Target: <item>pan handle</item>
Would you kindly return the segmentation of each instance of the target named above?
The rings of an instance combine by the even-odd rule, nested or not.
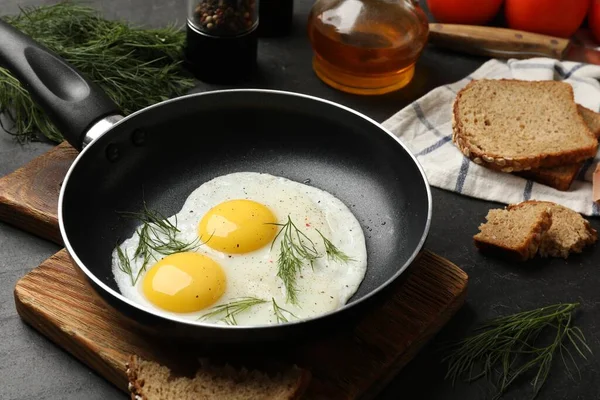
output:
[[[0,64],[14,74],[31,95],[34,100],[48,115],[51,120],[69,143],[78,150],[82,149],[86,133],[97,122],[113,115],[120,114],[119,108],[97,85],[83,77],[60,57],[4,21],[0,20]]]

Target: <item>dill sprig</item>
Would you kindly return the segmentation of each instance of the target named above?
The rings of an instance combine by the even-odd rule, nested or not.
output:
[[[122,212],[123,215],[137,219],[142,225],[137,232],[141,239],[135,252],[136,256],[147,254],[151,251],[164,255],[193,250],[207,242],[201,242],[200,238],[195,238],[195,240],[190,242],[183,241],[176,236],[180,231],[177,227],[177,218],[174,223],[170,222],[166,217],[156,210],[149,210],[145,203],[141,212]]]
[[[534,373],[531,383],[534,391],[533,398],[537,397],[548,376],[557,350],[571,378],[569,363],[579,370],[572,351],[585,359],[585,352],[591,353],[581,329],[573,325],[572,314],[580,303],[558,304],[493,319],[476,329],[475,334],[450,346],[450,354],[443,359],[449,364],[446,376],[454,382],[461,378],[468,382],[484,377],[491,379],[497,377],[495,384],[499,389],[493,399],[499,399],[518,378],[523,378],[526,373]],[[550,338],[549,343],[540,343],[543,333]]]
[[[199,317],[199,320],[203,320],[214,317],[217,317],[229,325],[237,325],[236,316],[237,315],[244,312],[253,307],[260,304],[266,303],[268,301],[255,297],[241,297],[230,302],[213,307],[211,311]]]
[[[278,271],[277,276],[283,281],[286,291],[287,301],[293,303],[297,302],[296,276],[301,270],[304,263],[307,262],[313,267],[315,260],[320,257],[314,243],[311,239],[298,229],[289,216],[286,224],[274,224],[282,227],[274,239],[271,248],[273,247],[278,237],[282,235],[278,260]]]
[[[216,317],[229,325],[237,325],[236,315],[244,312],[257,305],[267,303],[267,301],[256,297],[242,297],[231,301],[231,302],[219,305],[214,307],[208,312],[197,318],[200,320],[205,320],[209,318]],[[288,322],[288,318],[285,314],[292,317],[297,318],[294,314],[278,305],[274,298],[272,298],[273,311],[278,323]]]
[[[145,271],[150,261],[153,260],[158,261],[155,254],[166,255],[182,252],[195,250],[200,246],[208,242],[212,236],[203,242],[200,237],[190,241],[186,241],[182,240],[177,236],[180,231],[177,227],[177,218],[173,224],[166,217],[156,210],[150,210],[144,201],[142,212],[120,212],[124,216],[136,219],[143,224],[136,231],[139,238],[138,245],[134,253],[133,258],[142,258],[142,265],[139,270],[136,277],[134,278],[130,266],[128,270],[122,269],[125,272],[130,274],[132,281],[132,286],[136,282],[141,273]],[[117,252],[121,249],[117,247]]]
[[[278,259],[278,272],[277,276],[282,280],[286,289],[287,302],[297,304],[297,298],[296,277],[305,263],[309,263],[314,270],[314,261],[322,256],[317,250],[314,242],[293,223],[289,215],[285,224],[273,224],[281,227],[280,231],[276,235],[271,245],[271,250],[274,245],[278,237],[282,234],[282,239],[280,245],[280,253]],[[323,241],[328,259],[339,260],[343,262],[347,262],[353,260],[341,251],[334,245],[318,230],[317,230]]]
[[[182,68],[185,33],[174,26],[157,29],[144,29],[132,26],[125,21],[109,20],[103,18],[92,8],[65,1],[54,5],[22,8],[19,15],[2,17],[7,22],[58,54],[92,81],[98,84],[126,115],[155,103],[184,94],[194,86],[194,79]],[[36,135],[39,131],[50,140],[60,143],[62,136],[43,111],[34,102],[30,95],[15,77],[7,70],[0,67],[0,113],[4,113],[12,126],[0,125],[23,142],[36,139]]]
[[[131,261],[126,251],[124,253],[120,246],[117,246],[118,264],[119,269],[130,276],[131,284],[134,287],[142,273],[146,270],[146,266],[148,261],[145,259],[143,266],[138,270],[136,274],[134,274],[131,266]]]
[[[334,245],[317,229],[316,230],[319,234],[323,240],[327,256],[329,260],[344,262],[355,261],[353,259],[340,250]]]
[[[272,298],[272,302],[274,313],[277,319],[277,322],[280,323],[284,322],[288,322],[288,318],[286,317],[284,313],[287,313],[288,315],[293,317],[297,319],[298,317],[289,311],[283,308],[278,305],[274,298]]]
[[[117,252],[119,264],[118,263],[119,269],[130,276],[132,286],[134,286],[139,276],[139,271],[135,279],[131,268],[131,264],[126,251],[124,253],[120,246],[117,246]]]

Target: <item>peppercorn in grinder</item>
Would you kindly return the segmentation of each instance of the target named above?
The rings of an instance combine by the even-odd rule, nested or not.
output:
[[[187,35],[185,49],[186,64],[190,70],[199,80],[210,83],[233,83],[248,79],[256,69],[258,33],[258,0],[188,0]]]

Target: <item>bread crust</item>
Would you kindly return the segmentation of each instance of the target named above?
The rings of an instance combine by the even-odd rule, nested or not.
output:
[[[600,114],[588,108],[578,104],[577,106],[579,113],[582,117],[588,127],[594,136],[598,139],[600,139]]]
[[[126,373],[128,380],[128,388],[130,395],[131,400],[149,400],[142,394],[142,390],[144,382],[138,379],[137,372],[138,368],[137,361],[137,356],[131,355],[129,360],[126,366]]]
[[[460,113],[460,106],[462,97],[467,90],[478,82],[474,80],[470,82],[458,92],[453,103],[452,118],[452,140],[458,148],[464,155],[477,164],[482,165],[491,169],[509,173],[519,171],[527,171],[533,169],[579,163],[596,155],[598,145],[597,141],[590,147],[567,151],[557,154],[552,155],[548,154],[541,154],[534,157],[507,157],[501,154],[487,153],[470,142],[465,136],[464,131],[464,127],[459,117]],[[592,139],[596,137],[585,123],[584,119],[579,112],[575,112],[581,122],[583,130],[584,128]],[[571,86],[565,83],[573,100],[573,107],[577,108],[574,99],[574,94]],[[523,82],[518,80],[508,79],[500,79],[497,81],[514,82]]]
[[[499,243],[495,243],[485,240],[485,238],[478,237],[479,233],[473,237],[474,243],[478,250],[484,253],[512,261],[523,262],[533,258],[536,254],[541,243],[543,235],[552,225],[552,221],[551,206],[548,209],[543,211],[539,222],[532,233],[522,246],[518,248],[510,248]],[[510,210],[519,205],[508,205],[504,210]]]
[[[578,164],[572,164],[567,166],[563,166],[562,171],[552,168],[544,168],[532,170],[515,172],[514,174],[554,188],[563,191],[568,191],[572,183],[576,177],[583,163]]]
[[[148,399],[143,393],[144,380],[139,378],[137,372],[139,368],[138,361],[138,356],[132,354],[126,364],[126,373],[128,380],[128,388],[131,400],[154,400],[152,399]],[[303,368],[300,368],[294,365],[292,368],[299,372],[299,376],[294,385],[287,393],[286,397],[276,400],[300,400],[306,392],[312,378],[311,372]]]

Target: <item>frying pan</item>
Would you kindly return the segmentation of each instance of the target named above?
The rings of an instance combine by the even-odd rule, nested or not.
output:
[[[243,343],[307,337],[328,332],[369,309],[368,304],[384,295],[391,284],[398,280],[419,254],[429,231],[432,206],[430,188],[421,166],[397,138],[374,121],[342,105],[302,94],[270,90],[226,90],[188,95],[164,101],[122,118],[118,108],[95,84],[83,77],[62,59],[11,26],[0,21],[0,62],[18,78],[65,136],[66,140],[80,152],[70,168],[61,187],[58,212],[62,239],[74,265],[94,291],[103,301],[143,328],[173,337],[201,340],[206,343],[229,342]],[[179,211],[188,195],[201,184],[215,177],[238,171],[262,172],[309,184],[333,194],[347,205],[358,219],[365,235],[368,259],[366,275],[357,292],[342,309],[314,318],[268,326],[220,326],[161,316],[121,295],[111,272],[111,253],[118,241],[132,235],[136,222],[120,217],[118,211],[140,211],[143,201],[164,215],[172,215]]]

